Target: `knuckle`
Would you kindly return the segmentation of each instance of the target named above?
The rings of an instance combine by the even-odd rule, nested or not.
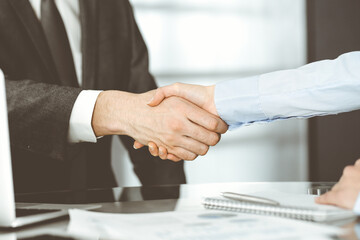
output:
[[[209,130],[214,131],[216,131],[217,130],[219,126],[219,122],[215,119],[214,118],[210,118],[208,121],[208,126]]]
[[[210,145],[213,146],[215,146],[220,140],[220,136],[219,135],[214,133],[215,134],[212,134]]]
[[[169,125],[170,129],[175,132],[178,132],[182,130],[183,126],[184,125],[180,122],[182,121],[174,120],[170,122]]]
[[[179,93],[182,86],[182,83],[177,82],[175,83],[171,86],[173,91],[176,93],[174,94],[178,94]]]
[[[180,84],[181,83],[177,82],[173,84],[172,83],[172,88],[176,90],[177,89],[179,89],[180,85]]]

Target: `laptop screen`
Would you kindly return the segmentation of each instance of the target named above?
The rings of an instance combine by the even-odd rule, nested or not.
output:
[[[10,142],[9,138],[8,117],[6,99],[5,83],[4,76],[0,69],[0,197],[0,226],[7,226],[12,223],[15,219],[15,213],[14,192],[13,188],[12,167],[11,163]]]

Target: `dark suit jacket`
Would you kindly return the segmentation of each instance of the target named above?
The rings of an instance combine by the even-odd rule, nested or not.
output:
[[[110,162],[110,151],[111,137],[104,137],[95,144],[85,143],[71,145],[67,144],[68,125],[72,107],[81,89],[98,89],[106,90],[113,89],[141,93],[157,87],[148,70],[148,55],[146,47],[136,24],[130,4],[127,0],[80,0],[80,15],[82,30],[83,68],[83,88],[67,87],[68,83],[59,79],[41,26],[28,0],[0,0],[0,66],[6,77],[6,82],[14,177],[16,192],[27,192],[69,189],[108,187],[116,185]],[[142,183],[147,185],[185,183],[183,163],[173,163],[152,157],[145,149],[135,151],[132,147],[132,139],[121,135],[121,139],[129,153],[136,173]]]

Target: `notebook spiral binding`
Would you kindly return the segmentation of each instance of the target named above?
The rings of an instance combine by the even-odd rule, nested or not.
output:
[[[275,206],[262,204],[258,204],[238,201],[227,200],[212,198],[205,198],[202,203],[205,208],[215,210],[221,210],[237,212],[266,215],[272,216],[276,216],[308,221],[315,221],[315,213],[314,209],[308,208],[303,208],[283,206]]]

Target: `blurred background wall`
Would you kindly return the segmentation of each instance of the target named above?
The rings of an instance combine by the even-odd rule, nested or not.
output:
[[[307,62],[306,5],[304,0],[250,0],[145,0],[131,0],[139,26],[148,46],[150,54],[151,70],[159,86],[180,82],[209,85],[224,80],[244,77],[282,69],[293,68],[303,65]],[[268,124],[248,126],[226,133],[219,144],[211,149],[207,155],[192,162],[185,162],[188,183],[222,182],[229,181],[303,181],[308,179],[307,120],[287,120]],[[133,186],[139,184],[132,171],[128,157],[121,153],[122,146],[115,137],[113,144],[113,164],[120,186]]]

